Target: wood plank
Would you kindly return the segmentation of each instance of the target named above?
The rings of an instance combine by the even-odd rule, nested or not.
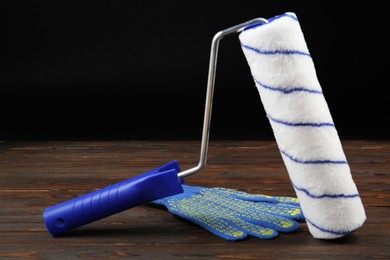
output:
[[[240,242],[229,242],[214,236],[193,224],[174,216],[161,207],[147,204],[98,221],[77,229],[62,237],[52,238],[47,231],[42,220],[42,212],[47,207],[74,197],[134,176],[152,169],[175,159],[179,160],[184,170],[197,164],[199,141],[172,141],[150,142],[143,141],[25,142],[0,142],[0,259],[103,259],[135,257],[143,259],[174,259],[179,258],[202,259],[369,259],[390,259],[390,140],[350,140],[342,142],[356,183],[359,189],[368,217],[364,226],[353,234],[339,240],[325,241],[312,238],[305,223],[301,223],[301,229],[293,234],[283,234],[277,239],[269,241],[250,238]],[[203,172],[187,179],[188,184],[209,187],[228,187],[252,193],[295,196],[275,142],[269,141],[215,141],[210,144],[208,165]]]

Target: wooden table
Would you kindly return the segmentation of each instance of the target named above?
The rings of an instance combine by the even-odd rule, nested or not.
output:
[[[198,162],[199,141],[171,141],[157,142],[135,141],[87,141],[81,142],[0,142],[0,259],[120,259],[130,257],[145,259],[286,259],[390,259],[390,141],[344,141],[343,145],[364,204],[368,218],[364,226],[353,234],[338,240],[327,241],[314,239],[308,231],[306,224],[302,223],[299,232],[292,234],[283,234],[275,240],[262,240],[251,238],[238,242],[228,242],[213,235],[193,224],[172,215],[160,207],[144,205],[95,222],[73,231],[62,237],[52,238],[47,231],[42,219],[42,212],[47,207],[71,198],[140,174],[175,159],[179,160],[183,169],[190,168]],[[208,164],[203,172],[187,179],[187,184],[209,187],[217,186],[237,189],[251,193],[295,196],[276,145],[271,141],[211,141]]]

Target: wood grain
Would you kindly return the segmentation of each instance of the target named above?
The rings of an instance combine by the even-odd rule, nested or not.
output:
[[[52,238],[46,230],[42,217],[43,210],[49,206],[137,175],[152,169],[175,159],[179,160],[182,170],[196,165],[198,159],[199,141],[164,141],[158,142],[128,141],[42,142],[0,142],[0,259],[122,259],[134,257],[141,259],[343,259],[390,259],[390,141],[343,141],[344,148],[356,183],[361,194],[368,218],[364,226],[353,234],[339,240],[327,241],[313,239],[303,222],[298,232],[293,234],[282,234],[279,238],[267,241],[251,238],[238,242],[229,242],[214,236],[193,224],[172,215],[161,207],[149,205],[140,206],[90,224],[57,238]],[[270,141],[215,141],[210,144],[208,164],[204,171],[187,179],[187,184],[209,187],[217,186],[237,189],[251,193],[295,196],[276,145]]]

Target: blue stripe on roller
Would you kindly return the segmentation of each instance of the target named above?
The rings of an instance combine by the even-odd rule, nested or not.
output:
[[[354,230],[350,230],[340,231],[332,230],[324,228],[323,228],[312,222],[312,221],[305,217],[306,221],[316,228],[323,232],[324,232],[337,235],[346,235],[355,231],[356,231],[356,229]]]
[[[327,194],[315,195],[313,194],[309,191],[308,190],[297,186],[293,183],[292,182],[293,187],[298,190],[303,192],[308,196],[312,198],[318,199],[327,198],[353,198],[360,197],[360,195],[358,194]]]
[[[271,121],[285,125],[290,126],[297,126],[297,127],[301,126],[318,127],[323,127],[325,126],[334,127],[336,126],[332,123],[328,122],[322,122],[318,123],[312,122],[291,122],[278,119],[275,118],[267,114],[267,116]]]
[[[291,160],[297,163],[304,164],[348,164],[347,161],[343,160],[326,160],[328,159],[322,160],[306,160],[298,159],[284,151],[280,149],[280,152],[285,156]]]
[[[290,18],[298,22],[298,21],[297,17],[291,14],[285,14],[287,13],[273,17],[269,19],[268,18],[268,23],[261,23],[263,22],[256,23],[252,25],[250,25],[243,30],[245,31],[250,30],[272,22],[281,18],[286,17]]]
[[[295,92],[306,92],[314,94],[323,94],[323,92],[319,90],[305,88],[303,87],[292,87],[288,88],[282,87],[275,87],[264,84],[258,80],[254,78],[254,81],[260,86],[266,89],[274,91],[278,91],[284,94],[289,94]]]
[[[250,45],[241,44],[242,47],[246,49],[250,50],[258,54],[269,55],[301,55],[311,57],[310,53],[304,52],[305,51],[293,50],[284,49],[280,50],[262,50],[254,47],[248,46]]]
[[[268,18],[269,23],[273,21],[277,20],[281,18],[286,17],[290,18],[296,21],[298,21],[298,18],[295,16],[291,14],[285,13],[286,14],[282,14],[269,19]]]

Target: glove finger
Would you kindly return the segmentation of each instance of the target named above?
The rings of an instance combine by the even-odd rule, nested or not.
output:
[[[241,216],[241,217],[249,222],[273,229],[274,229],[280,232],[286,233],[290,233],[296,231],[299,227],[299,223],[291,219],[276,215],[259,212],[259,213],[252,215],[254,214],[246,214]]]
[[[253,209],[265,213],[267,213],[284,217],[295,220],[303,220],[304,218],[303,212],[299,206],[295,206],[290,204],[281,204],[283,203],[276,204],[260,203],[255,203],[256,205],[257,206]]]
[[[277,197],[272,197],[277,200],[277,202],[281,203],[286,204],[294,205],[299,207],[300,205],[298,198],[291,197],[279,196],[275,196]]]
[[[229,216],[230,217],[226,221],[230,221],[232,226],[237,226],[246,231],[249,235],[262,239],[271,239],[275,238],[279,236],[278,232],[274,229],[262,226],[257,223],[252,223],[236,217]]]
[[[220,193],[209,190],[204,190],[200,193],[203,195],[203,199],[211,203],[215,203],[223,205],[233,211],[237,214],[243,214],[247,213],[251,215],[262,214],[269,214],[281,216],[293,219],[299,220],[304,218],[302,211],[300,207],[288,204],[278,204],[259,202],[254,202],[242,200],[233,197],[225,196],[221,196]]]
[[[206,191],[214,193],[219,195],[217,196],[224,197],[235,198],[246,201],[259,202],[278,203],[278,200],[271,196],[259,194],[251,194],[231,189],[221,188],[211,188]]]
[[[244,192],[231,189],[221,188],[211,188],[209,190],[218,194],[221,196],[225,196],[235,198],[242,200],[256,202],[278,203],[281,203],[290,204],[294,205],[299,206],[299,202],[297,198],[284,196],[272,196],[260,194],[251,194]]]

